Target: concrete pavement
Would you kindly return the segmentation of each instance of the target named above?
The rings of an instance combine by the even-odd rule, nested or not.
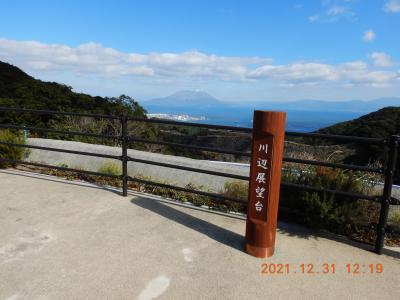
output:
[[[345,243],[316,235],[310,231],[293,225],[280,224],[278,233],[276,254],[270,259],[256,259],[243,252],[243,235],[246,224],[243,220],[176,205],[152,197],[133,195],[125,198],[112,191],[86,183],[66,181],[53,177],[8,170],[0,172],[0,299],[229,299],[397,299],[400,294],[400,260],[394,256],[376,254]],[[289,271],[282,274],[262,274],[262,263],[288,265]],[[349,262],[353,273],[355,264],[360,264],[360,274],[349,274],[345,268]],[[313,274],[303,274],[301,264],[313,264]],[[335,273],[323,274],[324,263],[335,265]],[[375,264],[383,265],[383,273],[377,274]],[[374,273],[370,273],[369,264],[373,264]]]

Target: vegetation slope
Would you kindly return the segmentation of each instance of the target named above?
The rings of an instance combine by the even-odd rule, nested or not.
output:
[[[357,119],[336,124],[332,126],[318,130],[318,133],[323,133],[339,135],[358,136],[362,137],[381,138],[389,138],[393,135],[400,135],[400,107],[387,107],[363,116]],[[380,145],[369,144],[367,145],[359,144],[350,145],[356,150],[355,154],[346,158],[347,162],[366,164],[375,161],[382,162],[388,158],[388,147],[383,147]],[[400,181],[400,160],[398,160],[397,167],[397,171],[395,176],[395,180],[398,184]]]
[[[87,112],[107,114],[118,114],[125,113],[138,116],[145,117],[145,111],[138,103],[128,96],[123,95],[117,98],[112,98],[96,96],[94,97],[86,94],[73,92],[71,87],[66,85],[53,82],[47,82],[36,79],[30,76],[15,66],[0,61],[0,106],[7,106],[29,108],[81,112]]]

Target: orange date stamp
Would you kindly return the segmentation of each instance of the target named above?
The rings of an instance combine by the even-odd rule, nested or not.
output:
[[[305,274],[309,275],[322,274],[337,274],[338,272],[348,274],[354,275],[369,274],[383,274],[383,265],[380,263],[368,263],[370,264],[350,263],[343,264],[329,263],[318,264],[310,263],[288,264],[278,263],[262,263],[261,266],[261,275],[273,275],[296,274]]]

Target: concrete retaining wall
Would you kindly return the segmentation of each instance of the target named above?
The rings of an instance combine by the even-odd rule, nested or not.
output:
[[[133,162],[128,162],[128,174],[132,176],[145,176],[158,181],[163,181],[183,187],[188,184],[192,183],[198,186],[203,186],[205,190],[216,192],[223,190],[225,182],[234,180],[233,179],[210,175],[179,170]],[[244,164],[217,162],[198,160],[188,158],[134,150],[129,149],[127,154],[131,157],[168,163],[178,165],[242,175],[249,175],[249,166]],[[65,164],[72,168],[80,168],[91,171],[98,171],[101,165],[109,161],[113,161],[120,165],[120,161],[87,156],[86,156],[32,149],[27,161],[40,162],[47,164],[56,165]],[[34,138],[28,138],[27,143],[33,145],[89,152],[116,155],[121,155],[121,148],[77,142]],[[393,186],[393,197],[400,198],[400,186]],[[400,211],[400,206],[391,206],[390,215]],[[375,189],[381,193],[384,185],[378,185]]]
[[[164,181],[175,185],[182,186],[192,183],[198,186],[204,186],[204,189],[218,192],[223,189],[225,182],[235,180],[229,178],[185,171],[145,164],[134,162],[128,162],[128,174],[132,176],[145,176],[158,181]],[[153,153],[129,149],[128,155],[134,158],[150,160],[172,164],[228,173],[242,175],[249,175],[249,166],[245,164],[225,163],[191,159],[189,158]],[[64,164],[72,168],[80,168],[91,171],[98,171],[101,166],[106,162],[114,162],[119,165],[121,161],[87,156],[41,150],[31,149],[27,161],[44,163],[57,166]],[[29,138],[26,143],[33,145],[56,148],[113,155],[121,155],[121,148],[77,142],[34,138]]]

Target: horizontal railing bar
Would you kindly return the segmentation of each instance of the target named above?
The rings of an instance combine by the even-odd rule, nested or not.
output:
[[[395,205],[393,206],[397,205],[400,205],[400,199],[393,197],[391,197],[390,201],[390,205]]]
[[[121,179],[123,175],[117,175],[102,173],[92,171],[82,170],[65,167],[56,166],[43,164],[39,163],[23,161],[19,160],[10,159],[6,158],[1,158],[0,156],[0,161],[4,161],[12,163],[25,165],[29,165],[46,168],[59,170],[79,173],[91,175],[108,177]]]
[[[139,183],[171,189],[190,193],[217,199],[246,204],[246,202],[247,201],[234,198],[227,197],[217,194],[201,191],[180,187],[162,183],[131,177],[129,175],[128,180],[131,181]]]
[[[298,209],[291,208],[284,206],[279,206],[279,213],[283,212],[284,213],[292,214],[297,216],[306,217],[310,215],[306,213],[305,212]],[[372,230],[377,230],[373,227],[376,227],[377,223],[371,223],[368,225],[361,225],[365,228]],[[392,232],[400,233],[399,231],[389,229],[389,225],[385,228],[385,232],[388,233],[394,233]]]
[[[191,149],[204,151],[220,153],[236,155],[241,156],[245,156],[250,157],[251,154],[247,152],[243,152],[231,150],[227,150],[218,148],[213,148],[197,146],[189,145],[182,144],[169,142],[159,141],[150,140],[141,138],[133,137],[128,137],[128,141],[131,142],[149,143],[150,144],[164,145],[174,147],[178,147]]]
[[[220,125],[205,124],[199,123],[187,122],[170,120],[156,119],[147,119],[135,117],[132,117],[128,119],[134,121],[138,121],[152,123],[168,124],[173,125],[184,126],[203,127],[201,128],[218,129],[236,131],[250,133],[252,133],[253,129],[248,127],[240,127]],[[308,133],[287,131],[285,134],[287,136],[308,137],[317,138],[322,138],[334,140],[348,141],[352,142],[369,143],[385,143],[386,140],[382,138],[371,138],[359,137],[340,135],[324,134],[316,133]]]
[[[279,204],[278,213],[287,213],[302,216],[308,216],[308,214],[301,210],[284,206],[280,205]]]
[[[279,206],[279,213],[283,212],[284,213],[290,214],[302,217],[306,217],[310,215],[301,210],[287,207],[285,206]],[[374,230],[377,224],[378,223],[369,223],[371,224],[360,225],[367,229]],[[398,231],[393,230],[389,230],[388,225],[385,229],[385,232],[390,233],[395,232],[397,233]]]
[[[0,124],[0,128],[14,129],[23,130],[28,130],[41,132],[60,133],[58,134],[73,135],[88,136],[92,137],[105,138],[120,139],[120,137],[119,136],[109,135],[103,135],[91,133],[87,133],[74,131],[65,131],[53,129],[44,128],[32,127],[15,125],[7,124]]]
[[[200,169],[189,167],[182,166],[178,165],[174,165],[166,163],[158,162],[147,160],[128,157],[128,160],[131,161],[147,164],[155,165],[163,167],[171,168],[188,171],[199,173],[201,173],[218,176],[237,179],[242,180],[249,180],[249,176],[245,176],[226,173],[208,170]]]
[[[202,128],[218,129],[252,133],[253,129],[248,127],[241,127],[221,125],[206,124],[198,123],[158,119],[149,119],[134,117],[128,117],[129,120],[134,121],[165,124],[183,126],[204,127]],[[385,143],[387,139],[379,138],[371,138],[351,136],[314,133],[309,133],[286,131],[285,136],[319,138],[363,143]],[[5,111],[24,112],[42,114],[55,114],[62,115],[81,116],[114,119],[120,119],[120,116],[100,114],[84,113],[70,112],[47,110],[30,109],[10,107],[0,107],[0,111]]]
[[[386,143],[386,139],[380,138],[374,138],[358,137],[354,136],[336,135],[327,134],[313,133],[308,133],[296,132],[289,131],[285,132],[285,136],[302,137],[318,138],[327,139],[341,141],[355,142],[360,143],[369,143],[380,144],[384,144]]]
[[[297,188],[295,189],[308,190],[318,192],[324,192],[333,193],[331,194],[346,196],[352,198],[359,199],[363,199],[378,202],[382,201],[380,196],[371,196],[355,193],[329,189],[320,188],[306,185],[297,184],[285,182],[281,182],[281,188],[284,187]]]
[[[24,112],[30,113],[43,114],[67,115],[74,116],[92,117],[97,118],[117,119],[121,119],[120,118],[119,116],[111,115],[98,114],[86,113],[68,112],[60,111],[46,110],[28,109],[24,108],[6,107],[0,107],[0,111]]]
[[[211,129],[228,130],[233,131],[250,133],[252,132],[252,128],[246,127],[238,127],[234,126],[218,125],[208,124],[198,123],[188,122],[169,120],[150,118],[147,119],[135,117],[129,117],[128,120],[133,121],[143,122],[150,123],[155,123],[171,125],[186,126],[196,127],[203,128]]]
[[[323,162],[312,160],[298,159],[294,158],[284,157],[282,161],[304,164],[322,166],[352,170],[364,171],[367,172],[384,173],[384,169],[382,168],[373,168],[369,167],[361,166],[346,164],[331,163],[327,162]]]
[[[33,145],[25,144],[19,144],[1,141],[0,140],[0,144],[15,147],[20,147],[27,148],[57,152],[61,152],[65,153],[82,155],[89,156],[99,157],[113,159],[121,160],[121,156],[103,154],[90,152],[86,152],[71,150],[56,148],[46,147]]]

